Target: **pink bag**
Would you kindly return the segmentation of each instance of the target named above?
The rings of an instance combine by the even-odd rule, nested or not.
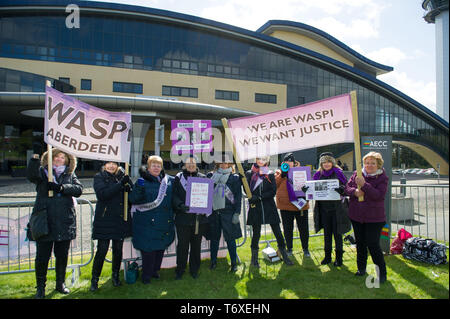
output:
[[[398,231],[397,236],[393,241],[391,244],[390,249],[390,253],[393,254],[400,254],[402,253],[404,244],[406,240],[412,236],[409,232],[402,228]]]

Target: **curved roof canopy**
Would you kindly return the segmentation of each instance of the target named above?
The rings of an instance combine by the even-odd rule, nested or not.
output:
[[[66,0],[5,0],[0,7],[0,13],[35,13],[41,11],[46,13],[57,12],[65,14],[65,7],[70,4],[77,4],[84,11],[92,14],[113,15],[125,17],[156,20],[185,26],[222,34],[277,50],[291,55],[295,55],[316,64],[343,74],[359,82],[379,91],[404,104],[422,116],[431,120],[439,126],[448,130],[449,123],[423,105],[401,92],[376,78],[375,74],[391,71],[392,67],[386,66],[375,62],[361,55],[344,44],[326,33],[310,26],[295,22],[279,20],[271,20],[255,32],[223,23],[190,15],[152,8],[130,5],[90,1]],[[349,60],[354,62],[354,66],[345,63],[297,44],[266,35],[264,34],[276,26],[281,29],[289,27],[292,32],[307,34],[315,40],[331,47],[341,54],[346,56]]]

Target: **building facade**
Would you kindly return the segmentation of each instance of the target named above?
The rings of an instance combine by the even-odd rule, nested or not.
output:
[[[448,174],[448,123],[421,104],[376,78],[376,76],[394,69],[370,60],[321,30],[297,22],[272,20],[254,32],[214,21],[163,10],[118,4],[79,1],[35,0],[2,1],[0,9],[0,106],[4,111],[0,121],[0,154],[2,172],[10,172],[13,166],[23,166],[34,141],[42,141],[45,79],[49,79],[62,90],[87,103],[110,110],[130,111],[133,116],[133,134],[132,165],[137,168],[143,153],[154,153],[155,119],[165,125],[165,144],[160,147],[162,157],[168,160],[170,149],[170,119],[211,119],[216,127],[221,127],[220,119],[270,112],[357,90],[360,135],[392,135],[394,143],[410,148],[418,153],[432,166],[440,165],[442,173]],[[317,165],[317,157],[323,149],[331,150],[351,167],[353,162],[353,144],[342,144],[297,152],[303,164]],[[71,4],[78,6],[79,28],[73,27],[77,12],[65,9]]]

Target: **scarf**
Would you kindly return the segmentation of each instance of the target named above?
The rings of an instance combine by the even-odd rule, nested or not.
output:
[[[213,196],[213,210],[216,210],[225,208],[225,196],[226,184],[230,175],[232,171],[231,167],[227,169],[223,169],[219,168],[216,172],[214,172],[211,178],[214,182],[215,186]]]
[[[55,175],[58,177],[65,171],[66,167],[66,165],[61,165],[59,166],[53,166],[54,172],[55,170]]]
[[[379,175],[383,173],[383,169],[378,169],[375,173],[371,174],[368,174],[365,170],[365,168],[363,168],[362,171],[363,175],[367,177],[375,176]]]
[[[313,179],[315,180],[319,180],[323,176],[327,178],[331,176],[334,172],[336,177],[344,186],[347,182],[347,179],[345,175],[342,172],[342,170],[336,167],[332,167],[331,169],[327,171],[323,170],[319,170],[314,174]]]
[[[251,191],[252,191],[258,187],[259,185],[263,180],[265,177],[270,183],[270,180],[268,176],[268,174],[261,174],[260,171],[261,171],[259,166],[256,163],[252,165],[251,171],[252,173],[250,183],[250,187]]]
[[[168,185],[168,175],[165,175],[161,182],[159,189],[159,191],[156,199],[152,202],[146,203],[144,204],[132,205],[131,212],[132,213],[136,212],[137,210],[142,211],[146,211],[154,209],[158,207],[162,202],[166,193]]]

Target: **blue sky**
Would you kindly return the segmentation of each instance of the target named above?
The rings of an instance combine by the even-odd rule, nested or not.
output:
[[[233,25],[254,31],[269,20],[276,19],[289,20],[308,24],[328,33],[363,55],[377,62],[394,67],[394,71],[377,78],[401,91],[434,111],[436,103],[435,54],[435,26],[423,20],[424,11],[421,6],[423,0],[321,0],[317,1],[305,0],[191,0],[187,1],[175,0],[111,0],[103,2],[113,2],[138,5],[189,14]]]

